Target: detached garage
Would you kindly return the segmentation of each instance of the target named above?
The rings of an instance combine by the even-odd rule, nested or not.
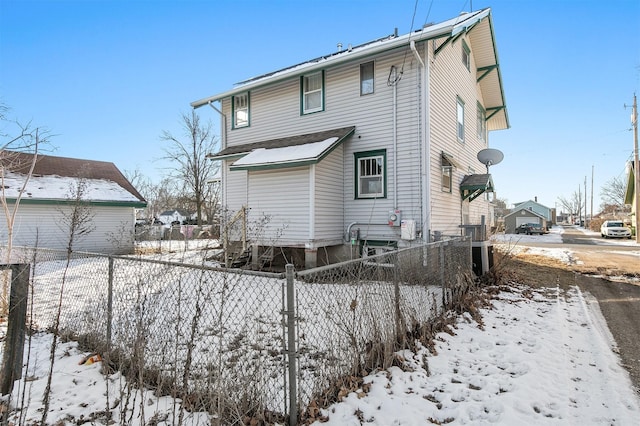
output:
[[[544,230],[547,226],[547,220],[543,215],[539,214],[528,208],[522,208],[513,211],[504,217],[505,234],[513,234],[518,226],[528,223],[533,223],[541,225]]]
[[[147,207],[145,200],[113,163],[98,161],[40,155],[37,156],[31,177],[27,179],[34,158],[32,154],[19,153],[4,150],[0,154],[3,185],[2,198],[11,213],[18,206],[13,227],[13,245],[57,249],[67,249],[70,240],[71,230],[75,229],[72,250],[112,254],[133,253],[134,244],[135,209]],[[8,231],[7,218],[5,213],[0,220],[0,246],[8,243]],[[82,218],[72,227],[74,213],[81,210]]]

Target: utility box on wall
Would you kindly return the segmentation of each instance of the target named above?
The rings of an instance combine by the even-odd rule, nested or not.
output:
[[[416,224],[415,220],[401,220],[401,239],[406,240],[415,240],[416,236]]]
[[[388,225],[394,227],[400,227],[402,222],[401,217],[401,211],[399,210],[390,210],[388,216]]]

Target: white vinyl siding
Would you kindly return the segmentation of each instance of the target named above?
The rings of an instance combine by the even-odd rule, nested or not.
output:
[[[248,203],[250,208],[248,216],[251,230],[249,238],[263,245],[290,245],[296,242],[309,240],[310,195],[309,190],[309,166],[294,168],[286,168],[248,172]]]
[[[344,229],[343,225],[344,219],[344,209],[343,194],[344,190],[343,147],[341,146],[336,149],[328,156],[315,166],[314,202],[315,210],[314,215],[315,221],[313,238],[317,240],[338,242],[342,240]]]
[[[376,224],[386,223],[389,210],[398,209],[402,211],[402,219],[414,219],[419,230],[422,225],[422,201],[426,198],[421,185],[424,167],[420,164],[424,148],[420,124],[424,96],[422,82],[423,70],[413,58],[405,64],[402,79],[394,86],[379,83],[371,95],[360,96],[360,60],[324,69],[324,104],[326,108],[321,114],[301,115],[301,77],[288,79],[269,86],[251,89],[251,125],[240,132],[228,132],[227,145],[232,146],[350,126],[356,126],[355,134],[343,143],[342,232],[352,221]],[[431,161],[430,170],[430,193],[432,230],[439,230],[448,235],[460,234],[460,203],[459,184],[467,170],[452,169],[452,193],[441,192],[442,171],[440,156],[441,151],[449,152],[458,162],[466,167],[477,164],[476,153],[487,145],[479,147],[476,135],[476,120],[466,120],[466,144],[457,143],[456,95],[468,105],[474,105],[481,98],[474,73],[470,73],[460,61],[460,44],[456,42],[442,49],[435,59],[430,58],[430,128],[429,133]],[[354,153],[386,149],[387,174],[386,179],[387,197],[375,199],[356,199]],[[328,204],[325,211],[321,211],[324,204],[319,195],[323,184],[330,176],[323,175],[326,158],[315,166],[315,236],[325,238],[322,221],[325,214],[338,214],[332,210],[335,203]],[[392,66],[398,67],[403,63],[404,55],[400,50],[375,56],[374,80],[385,82]],[[399,238],[399,229],[387,226],[371,225],[366,234],[377,239]],[[479,222],[479,216],[487,213],[487,204],[479,198],[470,205],[471,222]],[[394,89],[396,94],[397,140],[396,151],[392,150],[394,136],[393,125]],[[423,53],[426,45],[433,56],[433,43],[416,43],[419,52]],[[229,97],[222,102],[223,112],[230,113],[231,103]],[[300,217],[309,217],[310,211],[300,212]],[[288,204],[279,206],[281,210],[289,209]],[[472,53],[470,60],[472,70],[474,66]],[[227,199],[238,199],[228,194]]]
[[[476,120],[466,120],[465,143],[454,143],[457,139],[457,115],[457,102],[451,100],[459,98],[467,105],[474,105],[483,99],[477,83],[475,73],[470,73],[460,59],[461,45],[455,42],[442,49],[435,58],[430,69],[431,117],[431,141],[432,147],[431,182],[441,181],[441,160],[436,155],[443,151],[453,156],[462,167],[452,169],[452,194],[443,192],[439,184],[432,185],[431,191],[432,211],[432,230],[440,231],[447,235],[458,235],[462,232],[459,227],[462,217],[459,185],[465,175],[470,173],[470,167],[479,165],[476,155],[479,150],[486,148],[487,144],[478,140]],[[463,203],[469,222],[479,224],[483,215],[489,224],[491,207],[482,196],[469,203]],[[475,69],[473,49],[470,56],[470,68]],[[468,46],[472,46],[467,40]],[[436,49],[440,43],[436,43]]]
[[[72,207],[58,204],[33,204],[21,203],[19,209],[13,229],[14,235],[13,242],[14,246],[36,247],[66,250],[68,245],[70,232],[65,223],[72,211]],[[133,253],[135,214],[134,207],[90,206],[91,218],[90,226],[92,230],[85,235],[76,236],[72,249],[77,251],[111,254]],[[0,238],[6,241],[7,237],[6,223],[0,223]]]
[[[223,178],[225,184],[223,198],[224,207],[229,210],[229,213],[233,214],[247,204],[247,172],[243,170],[235,171],[230,171],[228,167],[232,161],[226,163],[226,169]]]

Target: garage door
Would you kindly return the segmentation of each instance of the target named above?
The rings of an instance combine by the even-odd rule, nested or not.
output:
[[[523,224],[530,223],[540,224],[540,218],[534,217],[516,217],[516,227],[517,227]]]

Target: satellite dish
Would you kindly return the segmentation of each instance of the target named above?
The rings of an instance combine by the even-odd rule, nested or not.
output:
[[[482,150],[478,152],[477,157],[480,162],[486,165],[487,173],[490,165],[494,165],[499,163],[504,159],[504,154],[500,150],[488,148]]]

